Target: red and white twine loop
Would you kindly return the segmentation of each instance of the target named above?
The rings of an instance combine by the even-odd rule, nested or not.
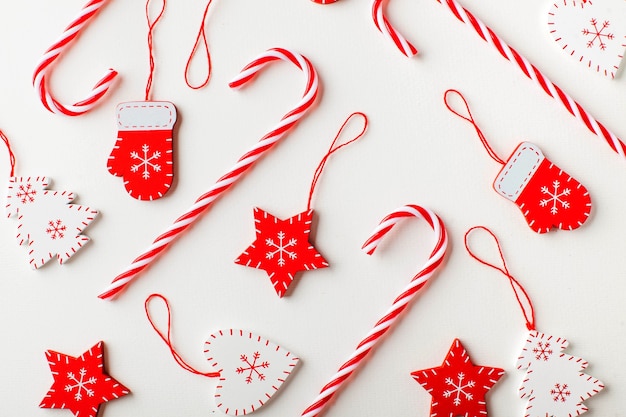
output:
[[[618,137],[590,115],[582,106],[575,101],[559,87],[551,81],[524,57],[511,47],[480,20],[454,0],[435,0],[448,7],[457,19],[473,28],[476,33],[485,41],[497,49],[504,58],[516,64],[523,73],[541,87],[546,94],[560,102],[567,110],[571,114],[583,123],[592,132],[605,140],[612,149],[622,157],[626,157],[626,146]]]
[[[242,156],[230,170],[217,180],[218,181],[196,200],[194,204],[160,235],[153,242],[144,252],[140,255],[121,273],[115,278],[109,286],[99,297],[103,299],[112,299],[122,291],[170,245],[211,207],[213,203],[227,191],[247,172],[251,169],[256,161],[267,153],[284,135],[290,131],[305,114],[312,108],[318,97],[319,82],[317,72],[309,60],[300,54],[281,48],[275,48],[267,51],[248,64],[234,80],[229,84],[231,88],[240,88],[255,77],[265,66],[276,61],[284,61],[292,63],[303,72],[307,80],[303,97],[297,104],[294,109],[287,113],[273,129],[262,137],[251,149]]]
[[[64,31],[60,39],[47,50],[38,63],[33,76],[33,85],[44,107],[53,113],[71,116],[78,116],[91,110],[108,91],[118,74],[114,69],[108,69],[104,77],[97,82],[87,97],[79,102],[69,105],[61,104],[50,92],[47,84],[54,63],[64,51],[68,50],[72,43],[108,0],[90,0],[83,8],[78,16]]]
[[[349,358],[323,388],[318,396],[308,408],[302,413],[302,417],[315,417],[320,415],[328,403],[356,370],[363,364],[364,360],[371,351],[381,340],[393,324],[397,322],[406,308],[442,264],[447,250],[448,238],[444,223],[434,212],[417,205],[407,205],[393,212],[384,218],[363,246],[363,250],[370,255],[374,253],[383,237],[401,220],[412,217],[424,219],[431,226],[437,237],[437,242],[427,262],[394,301],[392,305],[363,339]]]
[[[416,55],[418,52],[416,48],[399,32],[393,27],[384,14],[384,10],[383,3],[387,0],[373,0],[372,5],[372,15],[375,26],[384,36],[392,41],[399,50],[402,53],[409,58]]]

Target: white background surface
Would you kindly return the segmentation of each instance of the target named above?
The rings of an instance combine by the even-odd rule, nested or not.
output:
[[[525,403],[516,396],[523,373],[513,367],[527,331],[506,279],[469,258],[463,247],[463,233],[474,224],[486,224],[500,237],[512,273],[524,284],[535,304],[539,330],[570,339],[569,353],[590,361],[588,373],[602,380],[608,388],[587,402],[590,416],[621,416],[626,395],[623,300],[625,291],[626,162],[435,0],[392,0],[388,8],[389,19],[420,49],[420,56],[408,60],[374,28],[367,0],[343,0],[325,7],[306,0],[215,1],[206,26],[215,68],[208,88],[194,92],[184,85],[183,70],[204,9],[204,1],[171,1],[155,35],[156,70],[153,99],[174,101],[180,114],[176,140],[176,181],[167,197],[155,202],[139,202],[127,196],[120,179],[107,173],[106,159],[115,141],[114,107],[118,102],[143,99],[148,64],[143,0],[112,1],[55,67],[51,88],[64,103],[80,100],[108,66],[120,71],[120,82],[94,111],[76,119],[49,114],[40,104],[30,83],[37,59],[81,9],[83,0],[3,2],[0,8],[0,127],[11,138],[18,161],[16,175],[46,175],[53,179],[52,188],[77,192],[77,202],[98,209],[101,214],[85,232],[93,241],[63,267],[52,261],[38,272],[29,270],[25,248],[15,245],[15,218],[0,222],[0,320],[3,337],[0,347],[0,416],[72,415],[69,411],[39,410],[38,405],[53,381],[44,354],[47,348],[78,356],[99,340],[105,341],[107,370],[133,393],[103,406],[101,416],[204,416],[215,411],[212,396],[216,382],[180,370],[146,320],[142,303],[153,291],[167,295],[173,309],[173,342],[184,358],[200,370],[209,370],[201,349],[206,336],[220,328],[247,328],[291,349],[303,362],[287,386],[258,416],[298,416],[427,258],[435,238],[424,222],[405,221],[371,258],[359,248],[383,215],[406,203],[420,204],[435,210],[445,220],[452,240],[447,263],[328,411],[327,416],[427,416],[431,397],[409,375],[410,371],[440,365],[454,337],[460,338],[476,363],[505,368],[507,373],[488,395],[490,416],[522,416]],[[278,46],[294,49],[309,57],[318,69],[323,88],[318,107],[198,223],[114,303],[95,298],[116,275],[225,171],[299,99],[305,84],[302,75],[290,64],[274,64],[243,91],[231,91],[227,84],[245,64],[266,49]],[[490,188],[500,167],[486,155],[471,126],[446,111],[441,98],[447,88],[462,90],[495,151],[505,158],[524,139],[538,144],[546,156],[589,188],[593,203],[592,218],[579,230],[538,235],[529,229],[518,209]],[[289,297],[278,300],[264,272],[234,264],[233,260],[254,240],[252,209],[257,205],[284,219],[305,209],[312,174],[343,120],[353,111],[365,111],[372,123],[365,138],[332,157],[313,198],[318,222],[313,242],[332,267],[303,274]],[[585,68],[561,52],[545,29],[550,0],[515,2],[464,0],[464,4],[618,135],[626,136],[626,85],[622,74],[612,81]],[[478,238],[476,248],[495,259],[495,248]],[[7,158],[1,156],[2,172],[9,174]]]

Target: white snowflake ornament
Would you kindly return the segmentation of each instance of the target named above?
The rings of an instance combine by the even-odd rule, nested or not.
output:
[[[86,244],[90,239],[80,233],[91,223],[98,213],[97,211],[85,206],[70,204],[76,198],[72,192],[47,190],[50,181],[45,177],[12,177],[9,181],[6,206],[8,217],[17,216],[18,220],[16,239],[19,245],[27,243],[28,247],[29,262],[32,268],[36,269],[42,266],[56,255],[60,264],[64,263]]]
[[[263,338],[248,331],[231,329],[219,331],[210,335],[205,344],[205,354],[208,360],[214,368],[219,370],[220,376],[220,382],[216,388],[215,399],[217,407],[226,414],[237,416],[252,413],[264,405],[279,389],[295,368],[299,361],[291,352]]]
[[[618,1],[584,0],[557,0],[550,9],[548,16],[548,28],[554,40],[562,50],[590,69],[609,77],[614,78],[620,66],[626,49],[626,7]]]
[[[589,409],[582,403],[605,388],[602,382],[582,372],[589,364],[582,359],[562,352],[567,348],[568,343],[565,339],[551,336],[533,330],[529,334],[521,354],[517,362],[517,367],[521,370],[526,369],[526,374],[519,391],[520,397],[528,400],[525,417],[567,417],[578,416]]]

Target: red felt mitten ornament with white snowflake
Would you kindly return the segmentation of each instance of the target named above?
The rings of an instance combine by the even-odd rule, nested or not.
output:
[[[149,28],[148,39],[148,46],[150,58],[150,70],[145,93],[145,100],[120,103],[116,109],[116,118],[118,131],[116,143],[108,159],[107,167],[110,173],[123,179],[126,191],[132,197],[139,200],[155,200],[164,196],[172,186],[174,172],[173,145],[173,131],[177,118],[177,112],[173,103],[165,101],[150,101],[152,82],[155,68],[152,48],[153,44],[153,30],[165,11],[166,1],[161,2],[162,6],[156,18],[152,21],[150,17],[150,0],[146,4],[146,16]]]
[[[560,49],[587,67],[606,76],[614,77],[619,68],[626,50],[626,6],[623,1],[581,0],[557,0],[549,9],[547,26],[550,33]]]
[[[487,416],[487,404],[485,398],[487,393],[504,374],[504,369],[475,365],[473,364],[467,352],[459,340],[455,339],[441,366],[412,372],[411,375],[432,397],[430,417],[443,416],[453,416],[480,417]]]
[[[113,150],[109,156],[108,167],[110,173],[123,178],[125,188],[129,195],[140,200],[152,200],[160,198],[170,189],[173,179],[173,130],[176,119],[176,110],[173,104],[168,102],[146,101],[120,103],[116,110],[118,129],[118,138]]]
[[[145,309],[148,320],[153,328],[168,347],[177,364],[193,374],[219,379],[214,396],[216,407],[225,414],[236,416],[247,415],[261,408],[275,395],[297,366],[300,359],[288,350],[254,333],[238,329],[219,330],[209,336],[204,345],[204,352],[207,360],[215,371],[202,373],[186,363],[174,348],[171,339],[171,311],[167,299],[159,294],[152,294],[145,300]],[[154,298],[162,300],[167,309],[167,332],[163,332],[157,327],[150,314],[150,303]]]
[[[577,416],[588,410],[583,402],[601,391],[604,387],[603,383],[597,379],[582,372],[589,365],[586,361],[563,352],[568,346],[567,340],[536,331],[534,310],[531,299],[519,281],[509,273],[500,244],[496,236],[488,229],[482,226],[477,226],[469,229],[465,236],[465,246],[470,256],[481,263],[499,271],[508,278],[524,316],[528,333],[524,346],[516,364],[517,368],[526,372],[519,390],[520,397],[527,400],[525,417],[566,417]],[[495,240],[503,266],[497,266],[478,257],[470,248],[468,236],[476,230],[484,230]]]
[[[8,138],[0,130],[0,138],[5,144],[9,152],[11,163],[10,177],[6,197],[6,210],[8,217],[17,217],[18,222],[16,238],[19,245],[27,245],[29,263],[34,270],[42,266],[55,256],[61,265],[79,251],[90,239],[80,233],[94,220],[98,212],[86,206],[71,204],[75,197],[73,193],[66,191],[47,190],[49,179],[45,177],[14,177],[15,159]]]
[[[367,117],[362,113],[357,112],[349,116],[340,129],[329,150],[318,166],[310,189],[307,207],[305,211],[287,219],[281,219],[259,208],[254,209],[256,240],[234,261],[238,264],[259,269],[265,270],[278,296],[282,298],[287,292],[296,275],[300,271],[310,270],[327,267],[328,263],[309,241],[313,216],[313,211],[311,207],[311,199],[318,180],[329,157],[339,149],[359,139],[364,133],[367,127]],[[363,129],[355,138],[339,146],[335,146],[344,128],[354,116],[361,116],[364,121]]]
[[[537,233],[547,233],[553,228],[564,230],[572,230],[578,228],[587,221],[591,211],[591,199],[587,190],[583,185],[545,157],[539,147],[529,142],[520,143],[506,162],[498,157],[488,143],[483,133],[474,120],[468,105],[461,93],[455,90],[447,90],[444,96],[444,102],[451,112],[472,124],[485,148],[493,160],[503,165],[493,184],[495,191],[518,206],[530,228]],[[459,96],[466,107],[467,115],[463,115],[452,108],[448,102],[448,95],[453,93]]]
[[[127,395],[130,391],[125,387],[106,373],[104,369],[104,349],[103,342],[99,342],[77,358],[51,350],[45,352],[54,381],[47,394],[40,404],[40,408],[68,409],[77,417],[96,417],[101,404]]]

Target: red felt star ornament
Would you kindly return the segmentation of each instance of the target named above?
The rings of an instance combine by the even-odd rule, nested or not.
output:
[[[432,398],[430,416],[445,417],[485,417],[487,413],[485,395],[501,377],[504,373],[504,369],[473,365],[468,354],[459,340],[455,339],[442,365],[438,367],[411,372],[411,376],[425,389],[431,394]]]
[[[254,214],[256,229],[256,239],[234,262],[238,264],[264,270],[266,271],[279,297],[283,297],[291,284],[296,273],[300,271],[327,267],[328,263],[309,241],[313,210],[306,211],[285,220],[280,219],[261,209],[255,207]]]
[[[68,409],[77,417],[96,417],[101,404],[112,399],[116,399],[129,393],[129,390],[104,372],[104,363],[103,342],[99,342],[79,357],[74,357],[50,350],[46,351],[46,355],[54,380],[53,384],[40,405],[41,408],[55,408]]]

